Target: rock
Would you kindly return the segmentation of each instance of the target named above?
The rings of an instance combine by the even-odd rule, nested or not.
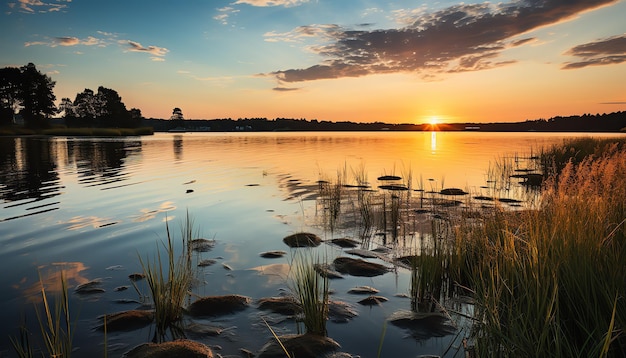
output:
[[[293,357],[302,358],[316,358],[323,357],[325,354],[334,352],[341,347],[337,342],[330,338],[318,335],[308,334],[302,335],[291,335],[279,336],[280,344],[275,339],[271,339],[260,351],[256,358],[285,358],[285,350]],[[284,346],[284,351],[281,345]]]
[[[300,232],[302,233],[296,233],[283,238],[283,242],[290,247],[316,247],[320,245],[322,241],[317,235],[310,233]]]
[[[123,355],[126,358],[167,358],[171,357],[184,358],[213,358],[214,355],[210,348],[201,343],[191,340],[181,339],[181,340],[159,343],[147,343],[139,345]]]
[[[286,253],[285,251],[279,250],[276,250],[272,251],[268,251],[260,253],[260,256],[264,258],[278,258],[283,257]]]
[[[335,269],[339,272],[344,274],[348,274],[353,276],[370,277],[378,276],[383,274],[389,271],[388,268],[380,264],[370,262],[360,259],[356,259],[345,257],[337,257],[333,262]]]
[[[331,269],[330,265],[326,264],[319,264],[317,263],[313,265],[315,271],[321,276],[330,279],[339,279],[344,277],[339,273]]]
[[[118,292],[120,291],[124,291],[128,289],[130,287],[128,286],[119,286],[114,288],[114,291]]]
[[[441,195],[458,196],[463,195],[467,195],[468,193],[461,189],[457,188],[444,188],[446,189],[442,189],[440,192]]]
[[[359,304],[372,306],[370,305],[379,305],[384,302],[388,301],[388,299],[382,296],[378,296],[372,295],[368,297],[357,302],[359,303]]]
[[[150,310],[130,310],[104,315],[99,318],[103,320],[103,324],[97,327],[100,330],[104,330],[105,323],[107,331],[128,331],[142,328],[152,323],[154,316],[154,312]]]
[[[350,249],[352,250],[347,250],[346,253],[357,256],[365,258],[380,258],[380,256],[378,253],[362,249]]]
[[[379,292],[379,290],[369,286],[360,286],[352,288],[348,292],[348,293],[353,294],[375,294]]]
[[[359,242],[348,238],[336,238],[338,239],[333,239],[330,241],[334,244],[343,248],[356,248],[359,244]]]
[[[216,242],[215,240],[211,239],[212,240],[201,238],[197,239],[194,239],[190,241],[190,246],[191,250],[201,252],[205,252],[209,251],[215,246]]]
[[[272,311],[272,312],[280,314],[293,316],[302,313],[303,310],[302,307],[296,299],[292,296],[286,296],[282,297],[273,297],[263,298],[259,300],[259,309]]]
[[[205,267],[213,265],[216,263],[217,263],[217,261],[213,259],[203,259],[205,260],[201,260],[198,264],[199,267]]]
[[[386,181],[401,180],[401,177],[392,175],[384,175],[386,176],[381,176],[377,178],[380,181]]]
[[[74,291],[78,294],[87,294],[102,293],[106,291],[103,288],[99,287],[102,283],[102,279],[101,278],[97,278],[77,286],[76,287]]]
[[[328,307],[328,319],[336,323],[347,323],[351,319],[358,316],[358,312],[349,304],[345,302],[341,301],[330,301]]]
[[[196,316],[216,316],[230,314],[247,308],[251,300],[249,297],[232,294],[234,295],[213,296],[209,296],[198,299],[189,306],[188,310],[191,315]]]
[[[132,281],[138,281],[145,278],[145,275],[142,273],[133,273],[128,276],[128,278]]]
[[[379,185],[381,186],[377,186],[381,189],[393,191],[405,191],[409,190],[406,186],[400,185]]]
[[[392,313],[389,319],[390,323],[398,327],[408,330],[412,337],[419,340],[428,339],[434,337],[442,337],[456,332],[456,328],[450,320],[448,316],[442,313],[434,312],[423,313],[403,310]]]

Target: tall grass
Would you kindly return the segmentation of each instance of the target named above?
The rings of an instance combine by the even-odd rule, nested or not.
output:
[[[71,356],[73,332],[72,325],[70,318],[69,301],[67,280],[63,271],[61,271],[60,281],[61,289],[58,297],[55,297],[54,302],[51,302],[45,289],[42,279],[40,277],[43,311],[35,305],[35,310],[40,330],[42,340],[49,357],[67,358]],[[19,357],[33,357],[33,344],[29,338],[30,334],[24,325],[20,329],[20,334],[19,339],[10,337],[13,347]]]
[[[626,318],[626,284],[626,229],[625,224],[626,210],[626,150],[616,144],[608,146],[590,156],[567,162],[545,186],[538,210],[509,212],[499,208],[486,215],[480,226],[462,222],[456,233],[463,257],[461,271],[466,272],[475,295],[478,317],[481,323],[477,328],[477,353],[483,357],[505,356],[587,357],[596,356],[626,356],[626,341],[624,337]]]
[[[188,214],[181,230],[182,253],[176,258],[173,240],[169,226],[166,221],[167,242],[163,244],[165,259],[162,259],[161,249],[158,249],[156,258],[152,260],[139,258],[142,267],[150,290],[155,313],[156,330],[153,340],[158,343],[167,340],[169,330],[172,338],[179,338],[182,334],[182,328],[180,324],[186,298],[187,298],[193,275],[191,268],[191,256],[190,243],[193,238],[193,221]]]
[[[295,263],[292,267],[292,275],[293,288],[298,299],[303,309],[302,321],[305,327],[307,333],[325,336],[327,335],[326,322],[328,317],[329,301],[329,281],[327,277],[323,277],[316,272],[314,265],[312,254],[310,251],[306,254],[302,251],[297,251],[294,259]]]

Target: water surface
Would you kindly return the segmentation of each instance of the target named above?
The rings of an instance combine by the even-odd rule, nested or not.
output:
[[[374,187],[378,176],[393,174],[412,179],[412,188],[456,187],[480,193],[488,178],[488,170],[500,157],[528,157],[530,150],[562,141],[578,134],[447,132],[368,132],[364,133],[205,133],[159,134],[148,137],[106,138],[0,138],[0,306],[0,321],[5,323],[0,330],[0,355],[13,355],[7,336],[17,334],[17,326],[23,321],[37,333],[33,304],[38,302],[40,277],[49,292],[54,293],[54,280],[63,269],[71,286],[101,277],[104,294],[71,295],[72,316],[77,319],[75,342],[80,356],[103,351],[103,335],[92,330],[99,315],[133,308],[137,305],[116,303],[120,299],[138,299],[136,290],[114,291],[116,287],[129,285],[128,274],[141,271],[138,258],[152,258],[165,236],[166,220],[176,234],[187,212],[193,217],[199,236],[217,239],[217,247],[197,258],[216,258],[219,264],[198,270],[198,275],[206,284],[197,289],[199,294],[213,295],[236,293],[256,298],[278,295],[290,285],[281,275],[262,275],[251,269],[260,265],[289,264],[294,252],[281,259],[261,259],[258,253],[269,250],[290,250],[280,241],[287,235],[304,229],[331,238],[316,222],[315,188],[317,180],[337,178],[337,172],[364,173]],[[380,343],[385,319],[398,309],[409,309],[409,300],[393,295],[408,292],[408,274],[402,270],[374,278],[352,278],[330,282],[335,298],[353,303],[360,315],[348,323],[328,323],[329,334],[349,353],[365,357],[375,355]],[[228,329],[222,336],[196,338],[206,344],[222,346],[222,355],[238,355],[239,347],[257,351],[271,335],[259,319],[260,312],[254,306],[240,314],[209,322]],[[382,356],[441,355],[467,333],[422,340],[410,339],[398,327],[388,326],[384,336]],[[109,356],[118,356],[136,344],[151,339],[149,328],[135,332],[108,335]],[[348,288],[361,285],[376,286],[390,301],[374,308],[354,304],[359,298],[346,294]],[[278,332],[295,332],[295,323],[275,322]],[[337,256],[337,249],[324,245],[316,249],[321,256]],[[334,235],[355,236],[349,230]]]

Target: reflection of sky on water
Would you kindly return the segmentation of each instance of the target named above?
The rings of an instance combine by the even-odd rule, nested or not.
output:
[[[112,277],[103,287],[107,289],[98,305],[81,299],[81,324],[89,325],[93,317],[120,307],[106,305],[118,298],[136,298],[130,290],[122,294],[113,291],[114,287],[128,284],[128,273],[141,271],[137,256],[153,257],[166,236],[164,220],[169,219],[171,232],[178,236],[180,223],[188,211],[193,216],[201,236],[215,238],[218,244],[213,251],[199,255],[198,259],[219,259],[218,264],[201,269],[201,279],[209,283],[199,291],[204,294],[238,293],[255,297],[276,295],[287,283],[282,279],[289,257],[273,261],[258,257],[260,252],[285,248],[281,238],[296,231],[320,229],[309,219],[314,216],[317,181],[320,177],[336,178],[338,171],[346,170],[350,182],[354,184],[353,172],[363,168],[370,186],[378,185],[376,178],[383,174],[411,175],[415,182],[422,180],[427,190],[441,186],[478,188],[483,185],[489,164],[497,155],[525,151],[539,143],[560,141],[564,136],[514,133],[509,134],[428,132],[412,133],[215,133],[163,134],[137,139],[0,139],[0,268],[5,274],[0,277],[0,303],[5,308],[0,314],[0,321],[18,323],[17,313],[24,293],[37,296],[37,270],[40,266],[45,284],[52,288],[56,273],[47,272],[53,262],[64,262],[72,286],[100,277]],[[387,306],[409,304],[391,296],[406,289],[406,276],[376,278],[360,283],[375,286],[391,298]],[[276,274],[268,274],[265,266],[263,278],[249,268],[278,264]],[[339,295],[355,284],[353,280],[332,283]],[[361,320],[385,320],[383,311],[362,314]],[[119,266],[126,269],[113,272],[105,268]],[[221,264],[229,264],[234,270],[226,271]],[[6,327],[0,330],[2,337],[8,334]]]

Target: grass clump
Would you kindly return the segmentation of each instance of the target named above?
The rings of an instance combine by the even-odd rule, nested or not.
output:
[[[73,331],[70,319],[69,301],[67,280],[63,271],[61,271],[60,281],[61,289],[59,296],[55,297],[54,303],[50,301],[42,280],[40,279],[43,310],[35,306],[35,310],[40,330],[42,340],[49,357],[67,358],[71,356]],[[34,357],[34,351],[33,344],[29,339],[30,334],[24,325],[20,327],[20,333],[19,338],[10,337],[11,344],[19,357]]]
[[[173,238],[170,232],[169,225],[166,223],[167,242],[163,243],[165,260],[162,258],[161,249],[158,250],[156,258],[143,260],[139,257],[150,291],[155,313],[156,330],[153,340],[157,342],[164,342],[168,337],[167,332],[171,332],[171,338],[179,338],[182,334],[180,323],[184,309],[185,300],[188,296],[193,274],[191,267],[191,256],[190,243],[193,237],[193,221],[188,214],[181,230],[182,252],[177,258],[175,254]]]
[[[327,277],[323,277],[316,272],[311,254],[306,255],[299,252],[295,259],[295,263],[292,268],[293,280],[293,289],[303,309],[302,321],[305,327],[307,333],[325,336],[327,335],[326,322],[328,317],[329,301],[329,281]]]

